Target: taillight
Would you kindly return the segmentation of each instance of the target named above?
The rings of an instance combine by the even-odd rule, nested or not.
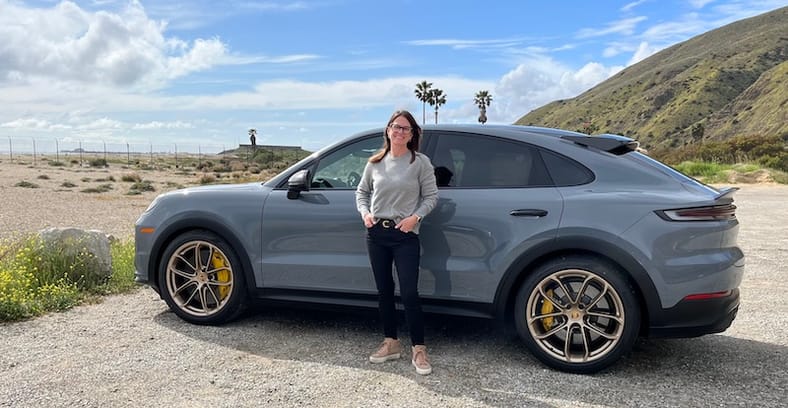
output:
[[[705,300],[719,298],[726,297],[730,295],[732,291],[730,289],[726,291],[708,293],[694,294],[686,296],[683,300]]]
[[[731,203],[726,205],[710,206],[656,211],[657,215],[666,220],[671,221],[712,221],[736,219],[735,211],[737,207]]]

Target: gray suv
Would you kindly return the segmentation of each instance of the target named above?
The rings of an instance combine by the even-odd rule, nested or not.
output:
[[[635,140],[615,135],[587,135],[561,130],[523,126],[443,125],[425,127],[421,151],[431,157],[441,195],[435,210],[424,219],[420,233],[423,250],[419,287],[425,312],[500,319],[512,323],[531,352],[546,365],[567,372],[592,373],[608,367],[630,350],[638,336],[689,337],[725,331],[736,316],[745,257],[737,244],[738,223],[733,202],[734,188],[718,189],[700,183],[637,151]],[[361,133],[316,152],[264,183],[193,187],[162,194],[153,201],[136,223],[136,280],[155,289],[179,317],[196,324],[219,324],[234,318],[253,300],[376,308],[376,290],[366,251],[364,226],[355,208],[354,192],[368,157],[383,145],[383,128]]]

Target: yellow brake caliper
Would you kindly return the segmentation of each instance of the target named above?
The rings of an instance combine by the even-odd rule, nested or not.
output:
[[[211,261],[212,265],[214,269],[222,269],[216,273],[216,277],[218,282],[226,283],[230,281],[230,271],[227,264],[226,260],[219,252],[214,252]],[[222,300],[227,296],[230,290],[230,286],[220,286],[218,289],[219,298]]]
[[[549,289],[546,293],[547,298],[543,300],[541,307],[541,312],[543,315],[552,313],[554,310],[554,305],[550,299],[552,298],[553,294],[553,290]],[[554,317],[546,317],[541,319],[543,327],[546,331],[550,330],[554,323]]]

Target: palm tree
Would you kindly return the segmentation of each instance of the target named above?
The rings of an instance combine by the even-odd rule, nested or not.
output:
[[[417,98],[423,103],[423,125],[426,121],[426,102],[428,102],[430,89],[433,84],[425,80],[416,84],[415,94]]]
[[[476,93],[474,101],[480,110],[480,115],[478,121],[483,124],[487,122],[486,109],[491,103],[492,99],[492,95],[487,90],[483,90]]]
[[[440,106],[446,104],[446,96],[442,90],[438,89],[433,89],[429,91],[427,104],[428,103],[435,108],[435,124],[439,123],[438,122],[438,111]]]

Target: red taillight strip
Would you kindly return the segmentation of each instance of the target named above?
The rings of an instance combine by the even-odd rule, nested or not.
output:
[[[737,207],[733,204],[726,205],[690,208],[656,211],[661,218],[671,221],[710,221],[736,219],[735,212]]]
[[[686,296],[683,300],[704,300],[718,298],[726,297],[731,294],[732,290],[726,290],[728,291],[714,292],[710,293],[694,294]]]

